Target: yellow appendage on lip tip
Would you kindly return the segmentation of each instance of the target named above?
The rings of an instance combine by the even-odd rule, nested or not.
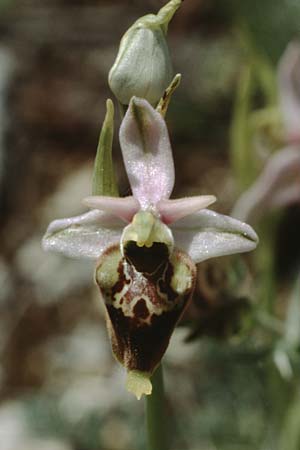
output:
[[[142,372],[135,370],[131,371],[130,370],[127,374],[126,387],[128,391],[134,394],[137,398],[139,400],[141,399],[142,395],[151,395],[152,391],[152,384],[150,380],[150,374]]]

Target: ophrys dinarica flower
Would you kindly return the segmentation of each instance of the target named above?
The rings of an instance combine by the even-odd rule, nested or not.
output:
[[[145,100],[133,97],[121,125],[119,137],[125,165],[133,195],[125,198],[97,196],[88,197],[83,201],[93,210],[78,217],[57,220],[51,223],[43,240],[44,249],[61,252],[70,257],[83,257],[97,259],[96,280],[106,304],[108,324],[114,354],[129,372],[129,388],[139,396],[144,393],[148,394],[152,391],[149,378],[159,363],[168,345],[169,339],[193,292],[196,270],[195,264],[213,257],[249,251],[255,248],[258,242],[257,235],[249,225],[205,208],[215,201],[215,196],[208,195],[169,200],[175,181],[173,158],[166,124],[161,115]],[[143,381],[137,386],[132,381],[132,373]]]

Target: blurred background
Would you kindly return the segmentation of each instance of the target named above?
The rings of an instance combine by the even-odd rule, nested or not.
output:
[[[121,36],[138,17],[158,10],[165,2],[158,0],[0,0],[0,358],[0,450],[140,450],[145,448],[143,405],[124,389],[124,372],[111,355],[100,297],[93,280],[93,263],[68,259],[56,254],[45,254],[41,248],[41,238],[50,220],[84,213],[81,199],[91,193],[91,176],[100,127],[105,113],[105,100],[111,96],[107,82],[107,74],[116,56]],[[197,289],[192,304],[174,335],[165,358],[165,377],[173,450],[300,450],[300,284],[299,280],[300,252],[300,186],[299,194],[290,201],[272,202],[263,198],[247,221],[258,231],[261,243],[257,251],[250,255],[217,259],[199,266]],[[174,195],[215,194],[218,198],[215,211],[229,215],[242,194],[254,184],[274,155],[288,144],[278,98],[277,65],[287,46],[300,33],[300,2],[292,0],[186,0],[170,24],[168,38],[175,72],[183,73],[182,83],[173,97],[167,118],[175,158],[176,180]],[[122,163],[116,131],[114,143],[114,159],[121,195],[128,195],[129,187]],[[283,189],[280,183],[270,187],[271,193]],[[291,182],[290,173],[284,173],[284,184]],[[300,86],[300,65],[294,73]],[[292,177],[299,181],[300,168]]]

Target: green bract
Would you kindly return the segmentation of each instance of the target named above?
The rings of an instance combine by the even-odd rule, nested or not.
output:
[[[128,105],[132,96],[136,96],[147,99],[150,104],[155,105],[160,99],[171,81],[173,72],[172,65],[166,40],[166,35],[169,22],[180,5],[182,0],[172,0],[160,10],[157,15],[149,14],[138,19],[128,30],[123,37],[121,41],[118,54],[114,64],[109,73],[109,84],[111,89],[121,104]]]
[[[93,195],[109,195],[118,196],[118,189],[115,178],[112,157],[112,149],[114,125],[114,106],[112,101],[109,98],[106,103],[106,114],[100,134],[96,157],[94,164],[94,168],[92,184],[92,189]]]

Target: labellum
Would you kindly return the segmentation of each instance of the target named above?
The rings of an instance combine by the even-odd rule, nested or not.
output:
[[[107,323],[114,354],[121,364],[130,372],[142,373],[148,379],[159,364],[167,348],[170,337],[176,325],[187,305],[193,291],[195,283],[196,268],[194,263],[186,253],[176,249],[169,255],[169,246],[162,242],[147,242],[146,246],[134,240],[128,240],[123,243],[123,256],[119,245],[111,245],[100,257],[96,270],[96,281],[102,294],[107,312]]]

